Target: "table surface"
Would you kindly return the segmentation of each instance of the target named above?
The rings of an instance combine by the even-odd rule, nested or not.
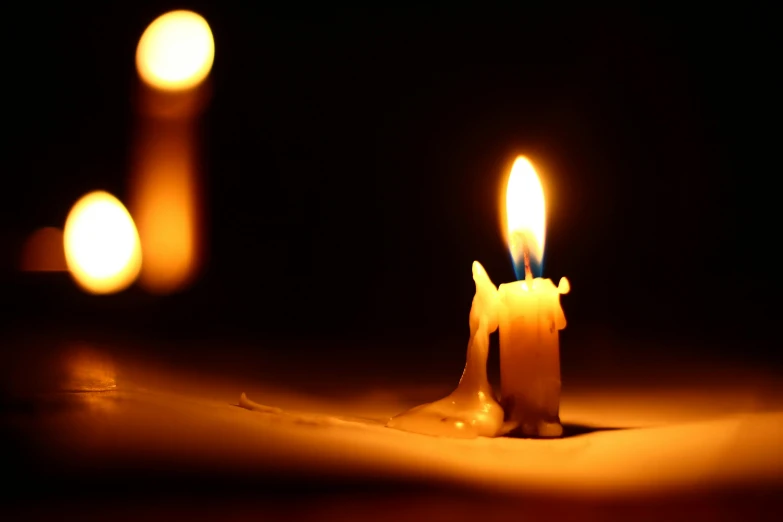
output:
[[[230,376],[225,372],[191,371],[132,358],[114,357],[111,371],[117,387],[107,391],[48,391],[16,396],[3,411],[3,422],[11,428],[5,446],[13,458],[14,487],[6,492],[17,517],[44,518],[55,513],[76,513],[81,518],[106,516],[134,518],[179,515],[198,519],[221,515],[242,519],[264,514],[306,520],[448,516],[450,520],[499,519],[521,513],[548,519],[581,518],[604,520],[679,518],[720,520],[766,518],[783,489],[783,386],[774,374],[734,369],[703,371],[698,378],[668,380],[655,386],[625,382],[573,382],[564,388],[560,410],[567,436],[556,441],[505,438],[462,440],[425,436],[384,428],[387,418],[419,403],[440,398],[451,391],[447,384],[343,385],[312,394],[311,387]],[[256,402],[281,408],[285,414],[256,413],[236,406],[241,392]]]

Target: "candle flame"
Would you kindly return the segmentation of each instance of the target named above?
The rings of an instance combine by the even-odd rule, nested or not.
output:
[[[525,255],[527,250],[532,276],[541,277],[545,238],[545,202],[543,190],[540,180],[531,162],[525,156],[518,156],[514,163],[506,185],[505,201],[505,223],[504,232],[516,273],[518,279],[525,279]]]
[[[68,215],[64,229],[64,247],[67,266],[76,282],[87,292],[95,294],[108,294],[120,291],[132,284],[138,275],[141,267],[141,251],[139,237],[133,220],[124,205],[116,198],[107,192],[97,191],[88,194],[78,200]]]
[[[183,10],[169,12],[155,19],[144,32],[138,44],[136,58],[137,70],[143,81],[152,87],[167,91],[177,91],[191,89],[201,83],[208,75],[212,67],[215,52],[213,36],[210,27],[204,18],[194,12]]]

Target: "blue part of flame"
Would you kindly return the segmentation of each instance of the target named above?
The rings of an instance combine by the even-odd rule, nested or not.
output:
[[[510,235],[509,242],[509,249],[517,280],[525,280],[525,271],[524,252],[525,246],[528,246],[531,274],[534,278],[538,277],[542,277],[543,265],[543,250],[538,244],[535,238],[529,231],[521,230],[517,230]],[[538,252],[542,253],[540,258],[535,255]]]
[[[511,258],[517,280],[525,280],[525,271],[524,256],[521,252],[516,256],[512,254]],[[530,266],[531,272],[534,278],[543,276],[543,259],[537,259],[531,253],[530,258]]]

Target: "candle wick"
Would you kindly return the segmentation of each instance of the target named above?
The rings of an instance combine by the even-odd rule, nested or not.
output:
[[[532,273],[530,266],[530,255],[529,248],[525,242],[523,242],[523,256],[524,260],[525,280],[530,282],[533,278]]]

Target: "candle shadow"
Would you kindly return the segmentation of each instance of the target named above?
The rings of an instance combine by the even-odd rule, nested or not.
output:
[[[593,426],[580,424],[568,423],[562,423],[563,433],[558,439],[562,439],[576,437],[598,432],[634,429],[635,428],[617,427]],[[513,432],[503,436],[508,438],[523,439],[546,439],[542,437],[532,437],[514,433]]]
[[[584,435],[597,432],[608,431],[614,431],[632,429],[634,428],[618,427],[592,426],[579,424],[563,423],[563,434],[560,438],[566,438]]]

